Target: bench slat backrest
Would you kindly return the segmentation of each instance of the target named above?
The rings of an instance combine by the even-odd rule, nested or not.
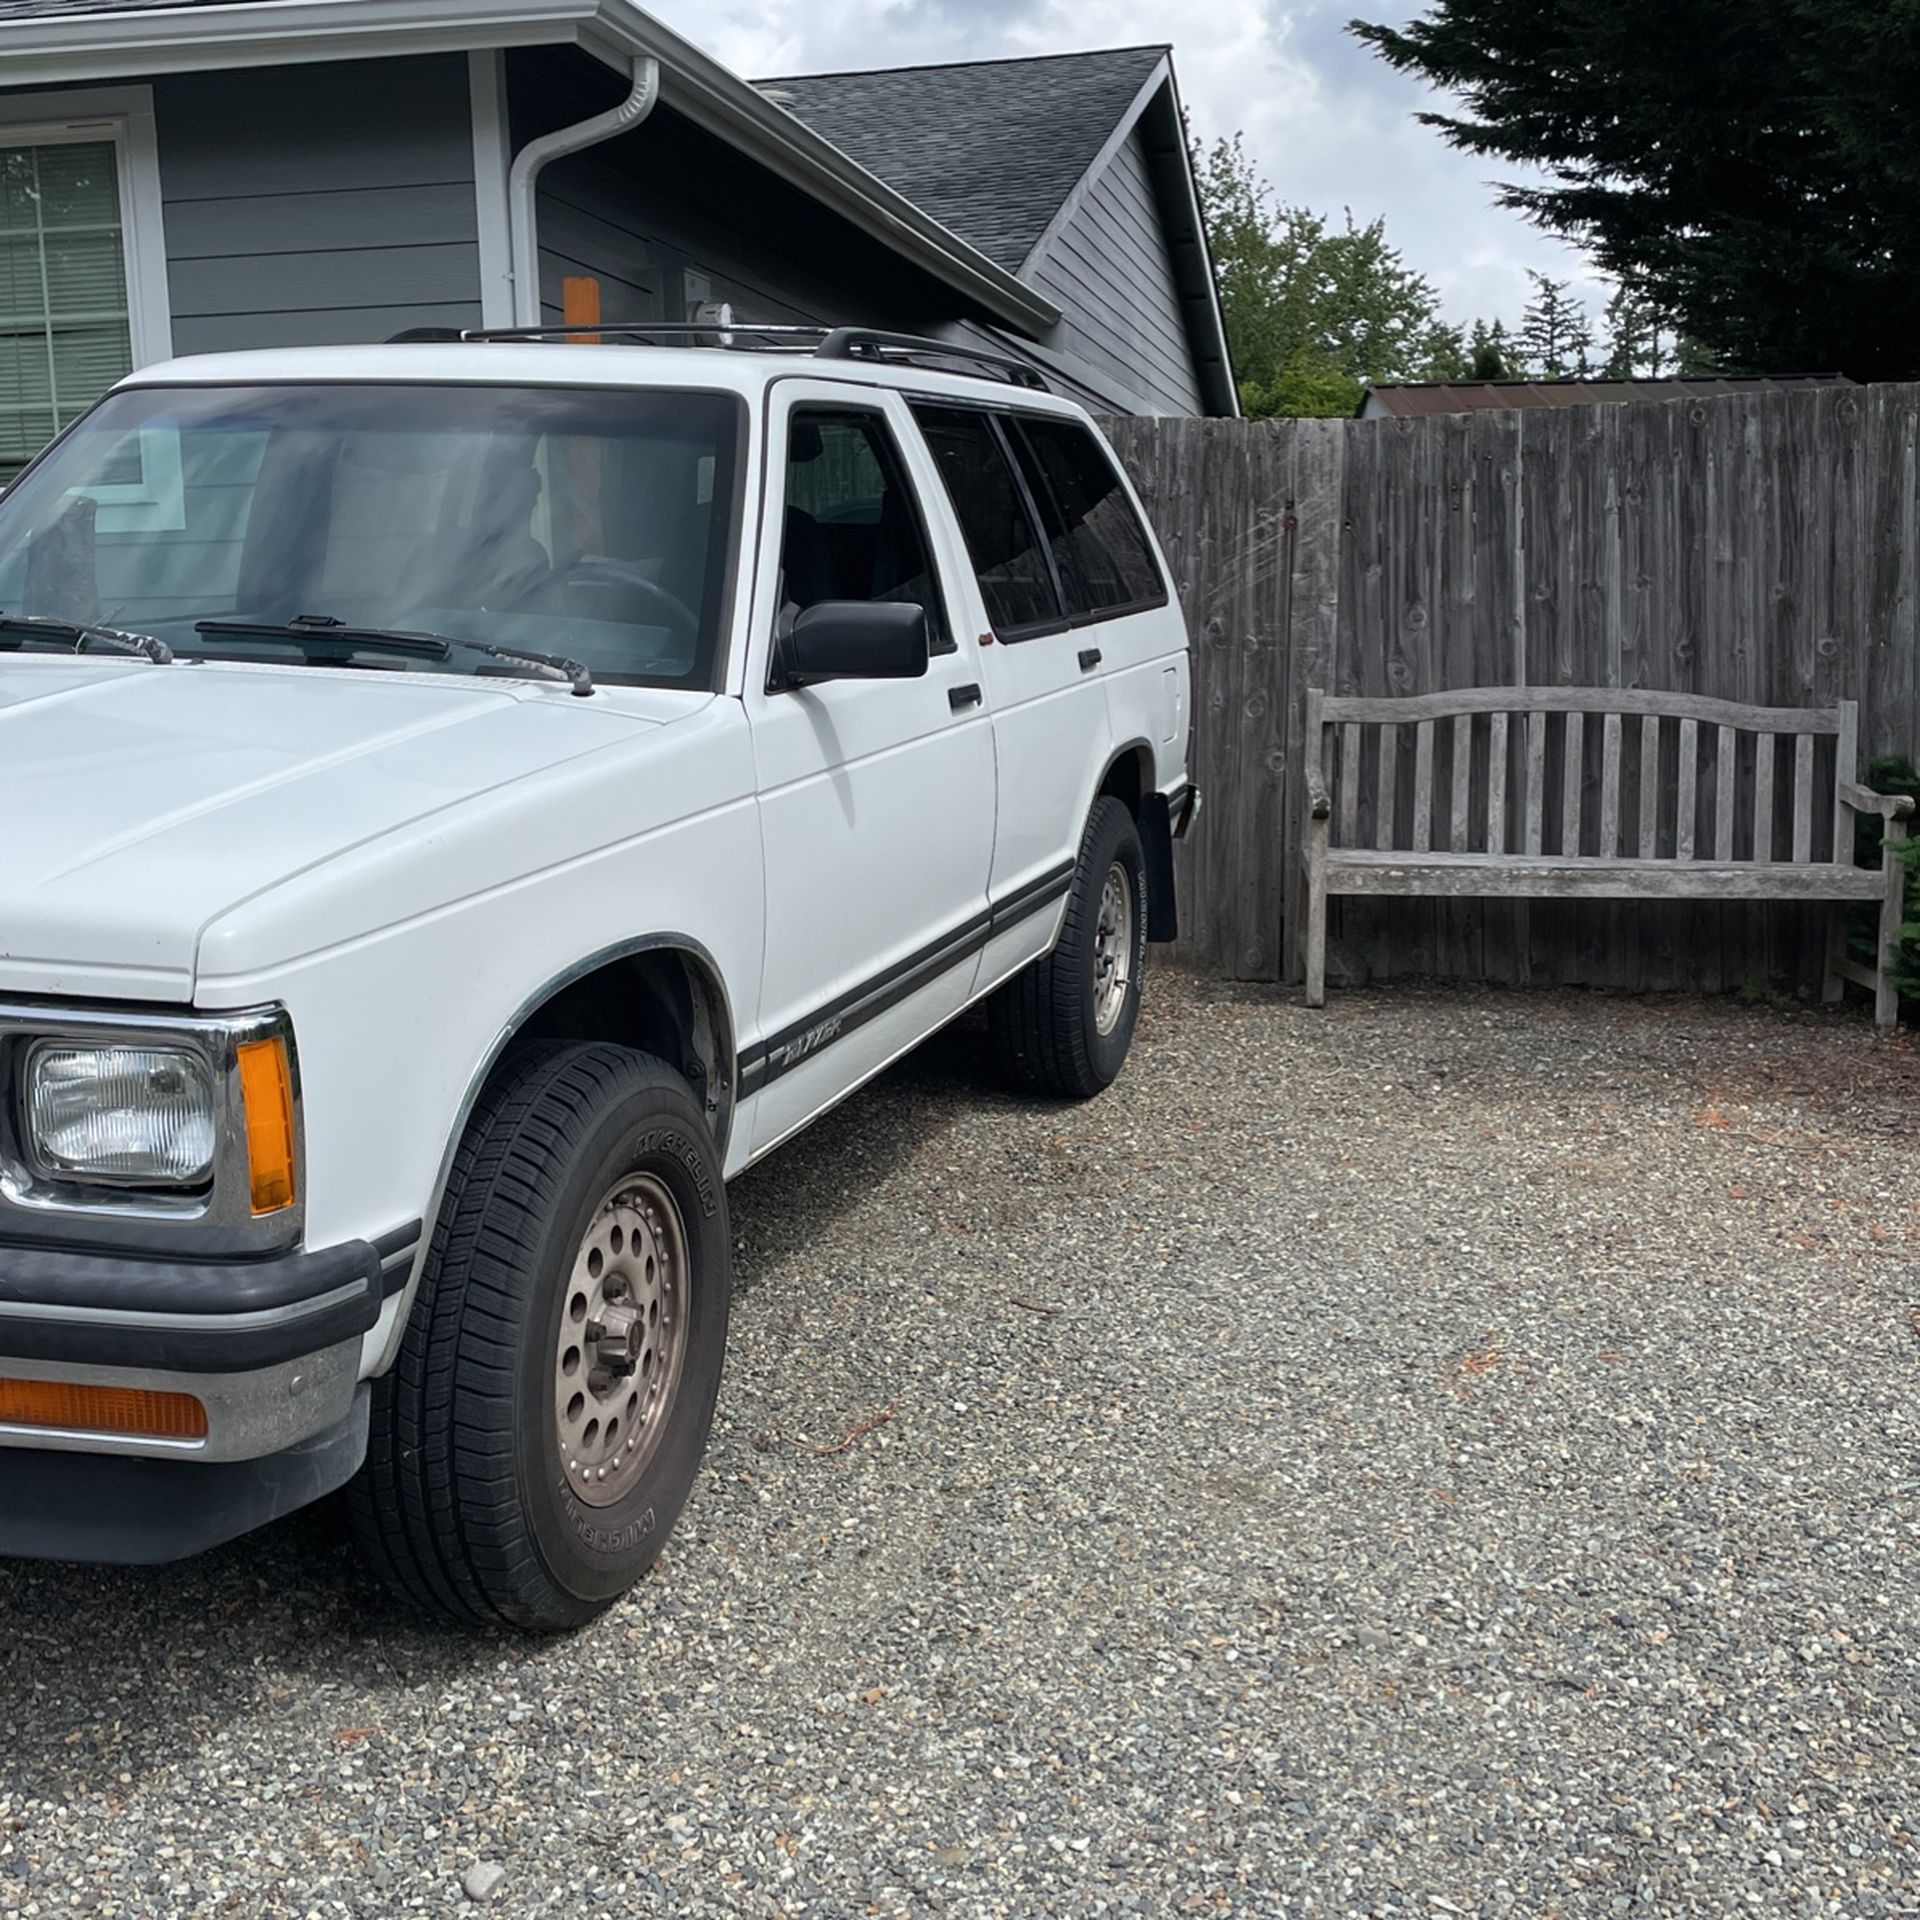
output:
[[[1827,709],[1768,708],[1646,689],[1474,688],[1398,699],[1309,694],[1310,751],[1317,752],[1332,800],[1332,844],[1394,852],[1729,862],[1851,863],[1852,850],[1838,791],[1856,778],[1857,707],[1849,701]],[[1783,821],[1785,739],[1792,739],[1790,819]]]

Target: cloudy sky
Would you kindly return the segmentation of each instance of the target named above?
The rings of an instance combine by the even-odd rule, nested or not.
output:
[[[1280,197],[1335,216],[1346,205],[1363,221],[1384,214],[1389,240],[1438,287],[1450,318],[1502,315],[1511,324],[1527,295],[1527,267],[1576,281],[1597,309],[1603,294],[1579,256],[1492,204],[1489,163],[1457,153],[1411,117],[1433,97],[1419,83],[1395,74],[1343,31],[1349,17],[1403,20],[1420,9],[1404,0],[995,0],[649,0],[650,11],[748,77],[1067,51],[1092,47],[1171,42],[1185,102],[1202,138],[1239,131]]]

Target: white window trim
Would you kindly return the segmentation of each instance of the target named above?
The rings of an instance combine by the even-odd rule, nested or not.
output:
[[[481,285],[481,323],[484,328],[505,328],[514,325],[509,179],[512,154],[507,117],[504,53],[498,48],[475,49],[468,53],[470,112],[474,155],[477,237]]]
[[[116,147],[132,360],[136,369],[173,357],[172,330],[158,145],[151,87],[133,86],[0,96],[0,145],[46,144],[110,139]]]

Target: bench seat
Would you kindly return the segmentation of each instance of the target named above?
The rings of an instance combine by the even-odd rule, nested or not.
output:
[[[1884,886],[1880,871],[1832,864],[1680,863],[1672,860],[1328,849],[1325,890],[1333,895],[1496,896],[1619,900],[1634,898],[1860,900],[1880,898]]]
[[[1906,875],[1902,852],[1914,801],[1873,792],[1858,782],[1858,712],[1852,701],[1822,709],[1768,708],[1635,688],[1508,687],[1467,689],[1402,697],[1307,695],[1301,940],[1308,1004],[1324,1004],[1329,897],[1493,897],[1577,900],[1774,900],[1831,903],[1824,996],[1836,1002],[1848,981],[1868,988],[1881,1031],[1894,1027],[1898,998],[1885,964],[1903,925]],[[1850,958],[1843,906],[1855,901],[1879,905],[1876,962],[1864,967]],[[1881,864],[1871,870],[1852,864],[1857,819],[1883,823]]]

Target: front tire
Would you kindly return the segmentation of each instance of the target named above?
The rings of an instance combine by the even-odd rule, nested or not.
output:
[[[686,1502],[705,1449],[724,1359],[730,1288],[730,1242],[720,1160],[687,1084],[662,1061],[612,1045],[550,1043],[512,1054],[484,1093],[458,1152],[398,1361],[374,1389],[369,1454],[350,1501],[368,1558],[392,1587],[420,1605],[464,1623],[554,1632],[584,1625],[626,1591],[653,1563]]]
[[[1004,1079],[1018,1088],[1076,1099],[1091,1098],[1113,1083],[1125,1063],[1137,1021],[1146,956],[1146,874],[1143,850],[1134,817],[1119,800],[1104,796],[1095,802],[1085,828],[1058,941],[1052,950],[1013,979],[989,1002],[989,1025],[996,1067]]]

